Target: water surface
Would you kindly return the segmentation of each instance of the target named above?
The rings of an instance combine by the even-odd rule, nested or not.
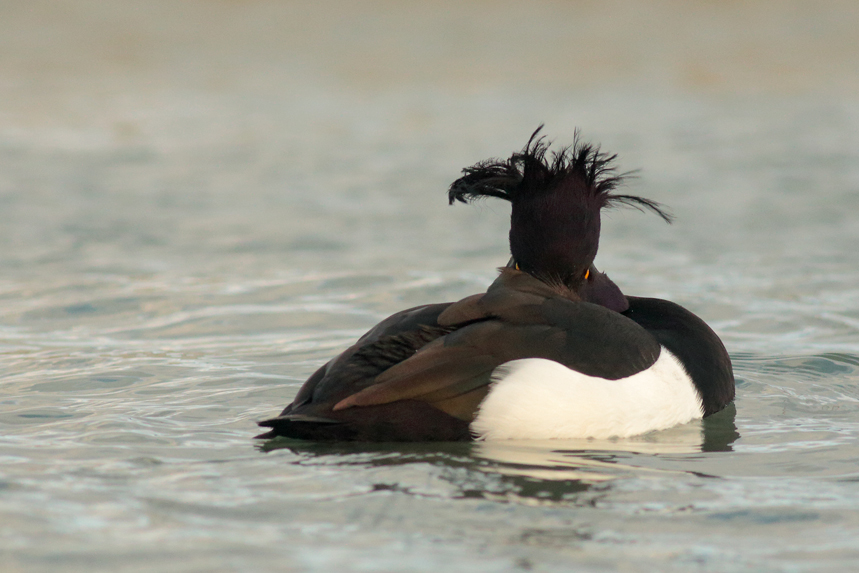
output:
[[[4,570],[282,571],[569,571],[848,571],[859,558],[859,102],[855,97],[855,11],[846,4],[779,12],[765,2],[723,9],[696,2],[684,11],[668,3],[633,9],[547,2],[526,11],[509,5],[487,15],[479,3],[360,10],[334,2],[303,10],[287,2],[33,4],[32,11],[3,5],[0,103],[0,552]],[[703,316],[721,335],[733,359],[739,391],[735,406],[708,420],[628,440],[480,444],[330,445],[283,441],[258,447],[255,422],[279,412],[310,373],[379,320],[407,306],[458,299],[485,289],[506,261],[507,205],[448,206],[444,192],[466,164],[518,150],[540,122],[558,143],[571,142],[574,130],[619,155],[622,170],[641,169],[624,189],[668,204],[678,218],[673,226],[632,210],[608,213],[597,263],[629,294],[669,298]],[[657,27],[650,38],[633,34],[643,20]]]

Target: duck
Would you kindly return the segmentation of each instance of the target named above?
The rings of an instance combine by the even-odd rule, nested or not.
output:
[[[672,217],[657,201],[616,192],[628,174],[617,172],[616,157],[580,139],[577,130],[572,145],[553,152],[539,126],[522,149],[506,159],[487,159],[464,169],[448,190],[449,204],[495,198],[511,202],[510,258],[486,291],[452,302],[427,304],[398,312],[380,322],[344,351],[314,372],[279,415],[258,423],[269,430],[257,438],[270,439],[281,437],[317,441],[390,442],[623,438],[669,428],[717,413],[734,400],[735,386],[730,358],[720,338],[700,317],[668,300],[625,295],[611,279],[593,265],[599,243],[602,209],[624,205],[654,212],[670,224]]]

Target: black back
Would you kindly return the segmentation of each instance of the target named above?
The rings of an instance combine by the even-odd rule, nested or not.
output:
[[[287,436],[323,440],[469,440],[468,426],[488,391],[492,373],[498,365],[521,358],[547,358],[584,374],[610,379],[625,378],[651,366],[659,356],[659,344],[644,328],[618,313],[598,305],[580,301],[575,293],[544,283],[526,273],[506,268],[485,294],[472,296],[455,303],[424,306],[394,314],[371,330],[353,346],[311,375],[294,400],[279,416],[260,424],[274,429],[261,437]]]
[[[702,397],[704,408],[704,415],[708,416],[721,410],[733,400],[735,395],[735,384],[730,358],[722,342],[712,329],[701,319],[686,309],[674,303],[659,299],[628,296],[629,308],[622,314],[643,327],[681,361]]]

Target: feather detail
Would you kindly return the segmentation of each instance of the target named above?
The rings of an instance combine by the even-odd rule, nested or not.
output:
[[[449,203],[461,202],[465,203],[488,197],[495,197],[515,203],[529,195],[548,192],[559,185],[572,180],[583,186],[587,190],[588,198],[596,202],[597,208],[627,205],[641,210],[648,209],[656,213],[668,223],[672,222],[673,216],[656,201],[632,195],[617,195],[612,193],[631,173],[618,173],[614,164],[617,156],[603,153],[599,147],[580,140],[578,129],[575,133],[573,145],[550,153],[551,142],[547,142],[546,137],[539,135],[544,125],[540,125],[531,136],[523,149],[505,160],[495,158],[482,161],[462,170],[464,175],[452,183],[448,192]]]

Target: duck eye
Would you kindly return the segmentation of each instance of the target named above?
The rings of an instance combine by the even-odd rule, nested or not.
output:
[[[521,270],[519,264],[517,263],[519,262],[515,263],[515,270],[519,271]]]
[[[585,273],[584,278],[586,281],[589,278],[590,272],[588,268]]]

